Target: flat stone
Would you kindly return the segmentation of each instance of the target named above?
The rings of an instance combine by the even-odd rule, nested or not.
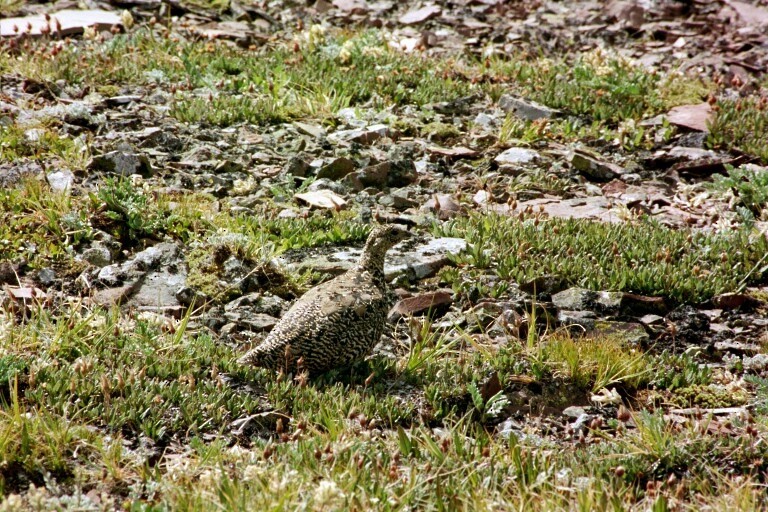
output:
[[[409,11],[400,17],[398,20],[401,24],[407,25],[420,24],[432,18],[440,15],[442,11],[441,7],[434,5],[428,5],[419,9]]]
[[[570,406],[562,411],[562,415],[576,419],[586,414],[586,408],[579,406]]]
[[[94,27],[98,30],[108,30],[115,25],[123,25],[118,12],[95,9],[88,10],[64,9],[50,14],[51,18],[50,22],[45,19],[44,15],[34,15],[23,17],[0,19],[0,37],[14,37],[20,33],[24,33],[34,36],[40,36],[45,32],[54,34],[67,35],[81,33],[85,27]]]
[[[388,133],[386,126],[385,129],[377,128],[373,130],[367,128],[365,129],[361,129],[341,130],[333,133],[328,136],[328,140],[332,142],[340,142],[355,143],[368,146],[379,140]]]
[[[508,164],[523,164],[530,163],[541,158],[537,151],[525,148],[515,147],[506,150],[496,156],[494,160],[496,163],[501,165]]]
[[[320,190],[318,191],[312,191],[295,195],[294,197],[298,200],[310,205],[318,208],[338,210],[345,208],[347,204],[345,200],[336,194],[329,190]]]
[[[319,125],[312,124],[299,122],[295,122],[294,125],[298,130],[301,133],[311,136],[315,138],[321,138],[325,136],[326,132],[325,128]]]
[[[547,119],[559,114],[558,110],[553,109],[532,101],[520,99],[504,93],[499,99],[498,106],[507,113],[511,113],[522,119],[533,121],[544,118]]]
[[[664,318],[661,316],[653,314],[647,314],[638,319],[641,324],[650,326],[663,324]]]
[[[716,351],[725,352],[731,352],[741,354],[755,355],[761,352],[761,346],[753,343],[746,343],[733,340],[726,340],[724,341],[716,342],[714,346]]]

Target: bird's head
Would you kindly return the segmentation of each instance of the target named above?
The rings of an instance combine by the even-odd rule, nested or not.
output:
[[[401,241],[412,237],[414,235],[403,227],[396,224],[387,224],[375,227],[370,233],[366,243],[365,250],[366,252],[370,251],[376,253],[383,253]]]

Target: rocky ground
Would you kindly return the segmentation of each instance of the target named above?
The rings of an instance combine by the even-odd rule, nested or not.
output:
[[[195,509],[199,508],[424,509],[753,509],[764,508],[768,398],[768,167],[767,3],[730,1],[586,2],[326,2],[102,2],[41,4],[0,0],[0,306],[0,509]],[[373,221],[408,224],[418,236],[388,253],[386,272],[401,299],[390,314],[391,330],[367,362],[311,380],[237,366],[236,357],[260,341],[303,290],[350,267]]]

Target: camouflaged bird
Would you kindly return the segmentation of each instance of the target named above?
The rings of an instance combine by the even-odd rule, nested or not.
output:
[[[388,311],[393,306],[384,275],[384,260],[386,252],[400,241],[411,236],[409,232],[395,225],[384,225],[376,228],[370,233],[358,263],[347,272],[311,289],[300,298],[279,321],[263,342],[240,359],[240,363],[291,373],[304,369],[311,375],[316,375],[334,368],[346,366],[366,356],[380,339],[384,329]]]

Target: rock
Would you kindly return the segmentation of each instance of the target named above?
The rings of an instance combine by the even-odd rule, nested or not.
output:
[[[397,210],[401,211],[406,209],[415,207],[418,205],[417,201],[410,198],[410,191],[406,189],[397,189],[399,190],[394,190],[389,194],[381,198],[380,203],[384,204],[383,200],[388,197],[391,201],[391,206]]]
[[[663,297],[654,297],[628,293],[624,293],[621,298],[620,307],[621,313],[630,316],[634,316],[646,314],[651,315],[664,314],[669,310]]]
[[[566,326],[573,325],[577,325],[582,327],[587,330],[594,329],[595,323],[597,316],[594,312],[588,311],[579,311],[559,310],[557,317],[558,322]]]
[[[438,291],[420,294],[415,296],[402,299],[391,309],[388,315],[389,321],[395,322],[401,318],[411,315],[418,316],[416,315],[428,314],[432,318],[442,316],[448,309],[452,302],[452,291],[439,290]]]
[[[466,249],[466,240],[459,238],[444,237],[429,240],[426,244],[421,244],[411,248],[406,254],[394,251],[390,260],[391,264],[390,269],[385,268],[385,274],[394,275],[405,273],[418,280],[433,276],[443,267],[450,264],[449,255],[456,254]]]
[[[93,157],[88,167],[90,171],[102,172],[126,177],[137,173],[143,177],[149,177],[154,173],[147,156],[131,151],[117,150],[106,153],[102,155]]]
[[[37,278],[40,283],[45,286],[50,286],[55,282],[56,278],[56,274],[54,270],[50,268],[46,267],[41,269],[38,273]]]
[[[297,155],[295,155],[290,158],[286,164],[283,169],[283,173],[297,177],[306,177],[311,167],[305,159]]]
[[[305,203],[310,206],[326,209],[340,210],[345,208],[347,203],[344,199],[329,190],[320,190],[318,191],[313,191],[297,194],[294,196],[297,200]]]
[[[647,314],[639,318],[640,323],[647,326],[654,326],[663,325],[665,319],[661,316],[653,314]]]
[[[333,133],[328,136],[328,141],[335,142],[355,143],[367,146],[371,145],[383,137],[389,135],[389,129],[384,125],[376,125],[363,129],[341,130]]]
[[[504,151],[495,157],[494,161],[499,165],[520,164],[526,164],[540,159],[540,155],[537,151],[520,147],[514,147]]]
[[[650,338],[646,331],[640,324],[631,322],[619,322],[600,320],[595,322],[594,327],[585,334],[591,336],[597,335],[604,336],[612,336],[621,338],[631,345],[645,345],[649,342]]]
[[[730,309],[734,309],[743,307],[746,308],[751,308],[760,304],[760,301],[748,294],[740,293],[724,293],[711,299],[712,304],[717,308]]]
[[[572,418],[577,419],[583,415],[587,414],[585,408],[580,406],[570,406],[565,409],[562,412],[563,415]]]
[[[100,269],[97,276],[97,282],[101,285],[109,288],[97,290],[94,294],[94,300],[97,304],[108,306],[121,303],[139,310],[156,312],[176,316],[180,314],[182,305],[177,298],[177,292],[186,285],[186,269],[180,247],[174,243],[164,242],[148,248],[138,253],[132,258],[121,264],[108,265]]]
[[[225,313],[225,318],[231,321],[238,329],[236,330],[243,330],[243,329],[255,332],[267,332],[273,329],[279,320],[278,318],[262,313],[250,312],[246,314],[238,313]]]
[[[341,157],[334,160],[320,169],[317,174],[317,178],[325,178],[333,180],[339,180],[355,170],[356,164],[351,160],[345,157]]]
[[[74,174],[68,170],[61,170],[47,173],[46,178],[52,190],[56,192],[64,192],[70,190],[74,182]]]
[[[599,160],[580,151],[576,151],[569,154],[568,158],[572,166],[577,170],[584,174],[588,177],[600,181],[609,181],[614,179],[623,174],[624,170],[621,166]]]
[[[82,253],[82,259],[97,267],[104,267],[110,264],[112,259],[111,253],[109,249],[99,244],[98,245],[94,244],[94,246],[87,249]]]
[[[42,14],[28,16],[21,18],[9,18],[0,20],[0,37],[13,37],[17,35],[14,29],[14,25],[33,36],[40,36],[45,32],[49,34],[54,33],[60,36],[69,35],[83,32],[84,27],[93,27],[98,30],[108,30],[115,25],[122,26],[121,16],[116,12],[97,9],[86,10],[74,9],[65,9],[50,13],[50,22]]]
[[[455,201],[451,195],[447,194],[434,194],[421,208],[421,209],[435,212],[439,220],[446,220],[454,217],[460,214],[462,210],[461,206]]]
[[[308,191],[313,192],[324,190],[327,190],[339,195],[347,194],[348,190],[344,184],[327,178],[319,178],[312,182],[307,188]]]
[[[396,246],[389,251],[388,256],[384,269],[386,279],[391,280],[400,275],[405,275],[414,279],[422,279],[436,274],[439,269],[450,263],[449,254],[457,254],[466,248],[466,241],[459,238],[437,238],[413,245],[409,244],[407,248]],[[288,263],[282,256],[276,260],[292,272],[310,269],[320,272],[336,275],[350,269],[361,253],[361,249],[349,249],[313,258],[306,258],[294,263]]]
[[[722,341],[716,342],[714,346],[715,350],[722,352],[729,352],[733,353],[754,355],[759,353],[761,349],[760,345],[753,343],[748,343],[732,340]]]
[[[63,118],[64,122],[72,125],[86,128],[92,130],[98,127],[102,120],[93,115],[92,110],[92,106],[83,102],[74,102],[64,107]]]
[[[520,283],[520,290],[530,294],[547,294],[547,295],[559,292],[566,288],[567,282],[562,277],[555,275],[542,275],[544,276],[539,276],[528,282]]]
[[[573,311],[581,311],[594,309],[607,314],[618,312],[621,299],[623,294],[618,292],[596,292],[581,288],[575,287],[557,293],[552,296],[552,303],[559,309]]]
[[[257,292],[244,295],[233,300],[224,306],[225,312],[242,311],[244,310],[250,313],[256,313],[269,315],[273,317],[280,317],[288,309],[289,305],[288,301],[268,293]]]
[[[300,122],[294,122],[294,125],[298,130],[300,132],[315,138],[318,139],[325,137],[326,133],[325,128],[319,125],[311,124]]]
[[[700,344],[709,330],[710,319],[706,315],[687,305],[682,305],[667,315],[666,319],[675,326],[675,340],[693,344]]]
[[[378,164],[367,167],[359,171],[350,174],[346,176],[345,181],[355,190],[360,191],[368,187],[382,188],[387,184],[390,167],[390,162],[383,162]]]
[[[526,120],[534,121],[543,118],[548,119],[558,114],[559,111],[545,106],[532,101],[520,99],[504,93],[498,100],[498,106],[507,113],[511,113],[520,118]]]
[[[389,169],[387,175],[387,185],[391,187],[402,187],[407,186],[415,182],[418,177],[414,163],[412,158],[393,158],[389,163]]]
[[[419,24],[439,15],[443,12],[440,6],[434,5],[428,5],[419,9],[409,11],[401,16],[398,21],[402,24],[407,25]]]

